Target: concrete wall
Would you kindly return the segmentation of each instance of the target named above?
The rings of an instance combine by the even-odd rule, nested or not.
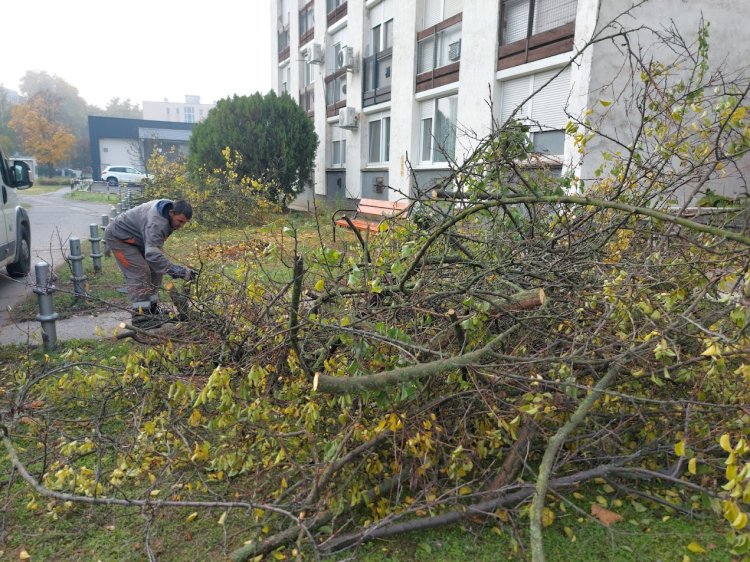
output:
[[[713,0],[706,2],[679,0],[650,0],[623,16],[622,12],[631,2],[582,0],[578,6],[582,11],[577,23],[577,38],[580,42],[589,37],[595,21],[595,31],[607,33],[606,26],[614,17],[631,29],[643,25],[641,30],[629,33],[629,44],[639,50],[642,60],[671,62],[675,56],[671,49],[657,37],[673,27],[685,38],[687,44],[695,44],[701,19],[709,23],[709,63],[712,71],[723,65],[727,76],[747,68],[750,57],[750,46],[745,18],[739,16],[747,12],[747,0]],[[574,85],[577,96],[575,110],[580,113],[586,106],[593,109],[592,121],[601,123],[602,132],[626,145],[630,144],[641,122],[636,108],[630,103],[642,90],[640,71],[626,55],[622,37],[595,44],[584,57]],[[602,162],[602,152],[616,149],[613,143],[598,138],[587,146],[586,155],[578,169],[581,178],[591,178]],[[713,182],[710,186],[715,190],[730,196],[747,190],[735,170],[720,182]],[[676,203],[683,204],[692,187],[688,187],[676,194]],[[600,103],[601,99],[615,102],[607,108]],[[744,173],[750,172],[749,162],[743,162]],[[686,65],[681,69],[685,73],[691,71]],[[673,82],[682,77],[676,75]]]
[[[143,159],[139,153],[139,144],[137,139],[129,139],[99,138],[99,154],[101,165],[99,172],[106,167],[112,165],[130,165],[142,170],[144,165]]]

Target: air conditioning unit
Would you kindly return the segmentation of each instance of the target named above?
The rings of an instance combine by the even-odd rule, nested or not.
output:
[[[339,127],[349,129],[353,129],[357,127],[357,113],[354,107],[344,107],[339,110],[338,125]]]
[[[451,61],[456,61],[460,60],[461,52],[461,41],[459,38],[457,41],[453,42],[448,45],[448,59]]]
[[[340,50],[337,55],[337,59],[336,64],[337,69],[355,70],[356,66],[356,60],[354,55],[353,48],[348,46],[343,46]]]
[[[319,43],[312,43],[306,47],[304,54],[305,59],[312,64],[322,64],[324,60],[324,51],[322,47]]]

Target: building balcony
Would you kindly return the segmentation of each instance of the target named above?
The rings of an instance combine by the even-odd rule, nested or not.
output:
[[[347,0],[327,0],[327,25],[329,26],[344,18],[347,14]]]
[[[363,60],[363,77],[364,81],[363,94],[363,105],[364,107],[390,101],[391,97],[392,65],[392,48],[388,48]]]
[[[457,82],[459,78],[461,51],[462,14],[460,13],[417,33],[417,64],[416,91],[419,92],[452,83]]]

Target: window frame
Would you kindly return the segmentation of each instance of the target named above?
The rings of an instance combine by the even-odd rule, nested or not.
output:
[[[449,158],[455,160],[456,154],[458,117],[457,113],[458,101],[458,93],[454,92],[446,95],[432,98],[425,100],[420,103],[419,161],[421,165],[437,165],[446,164]],[[437,141],[439,132],[436,128],[440,127],[438,122],[439,106],[442,100],[449,104],[449,110],[454,113],[452,122],[449,118],[452,134],[446,140],[450,138],[449,147],[453,150],[446,150],[446,144],[440,145]],[[431,104],[431,110],[429,116],[425,116],[426,112],[423,109],[424,104]],[[448,159],[444,156],[444,152],[448,152]],[[430,158],[425,158],[427,152]],[[426,123],[429,122],[429,131]]]
[[[390,162],[390,147],[391,117],[389,111],[372,115],[368,119],[367,142],[367,165],[370,166],[384,165]],[[378,132],[378,145],[375,151],[372,144],[373,138],[373,133],[376,123]],[[373,159],[373,152],[377,152],[377,159]]]

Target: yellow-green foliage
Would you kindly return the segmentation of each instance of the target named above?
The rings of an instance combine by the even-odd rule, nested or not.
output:
[[[188,174],[186,162],[173,154],[155,153],[149,160],[149,167],[153,176],[146,189],[146,195],[150,198],[162,197],[188,200],[194,208],[194,223],[212,227],[223,226],[240,226],[261,224],[278,208],[263,195],[268,188],[258,180],[239,176],[236,170],[241,163],[241,155],[226,148],[222,153],[225,164],[223,168],[212,170],[205,170],[201,175],[202,181]]]

